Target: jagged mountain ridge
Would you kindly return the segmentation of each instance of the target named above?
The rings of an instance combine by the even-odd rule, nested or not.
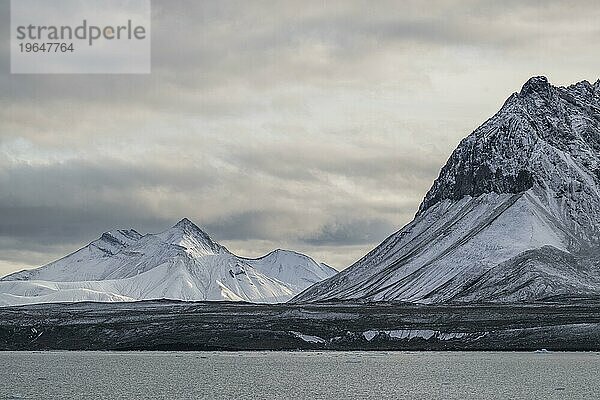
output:
[[[0,305],[12,305],[34,303],[73,301],[129,301],[151,299],[196,300],[223,300],[261,302],[284,302],[307,287],[336,273],[334,269],[317,263],[310,257],[288,250],[277,250],[258,259],[249,259],[236,256],[223,246],[215,242],[203,231],[188,219],[184,219],[162,233],[142,235],[134,230],[119,230],[104,233],[100,238],[66,257],[36,269],[17,272],[0,279]]]
[[[419,213],[443,199],[458,200],[467,195],[475,197],[485,193],[520,193],[537,186],[542,189],[552,191],[552,195],[559,196],[581,190],[592,196],[599,196],[598,183],[600,176],[600,80],[593,85],[586,81],[565,88],[551,86],[545,77],[533,77],[525,84],[520,92],[512,95],[505,103],[500,111],[472,134],[463,140],[445,165],[419,208]],[[599,208],[587,209],[595,217],[586,221],[583,225],[593,228],[599,228]],[[566,212],[573,212],[573,202],[564,201],[562,205]],[[586,218],[584,214],[572,215],[575,223],[581,218]],[[594,229],[596,241],[600,229]]]
[[[600,228],[600,80],[593,84],[585,81],[566,87],[554,87],[543,77],[534,77],[525,83],[521,91],[510,96],[499,111],[458,145],[424,199],[413,221],[394,234],[356,263],[339,274],[308,289],[296,297],[293,302],[358,299],[370,301],[398,300],[424,303],[493,301],[502,302],[541,300],[558,297],[600,296],[600,259],[598,250]]]

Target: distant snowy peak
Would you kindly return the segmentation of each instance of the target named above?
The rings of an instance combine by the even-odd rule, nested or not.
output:
[[[332,276],[338,271],[322,263],[318,263],[310,257],[303,254],[287,250],[278,249],[258,259],[247,259],[246,261],[260,272],[266,275],[277,279],[290,285],[299,292],[305,288]]]
[[[238,257],[210,238],[208,234],[188,219],[184,219],[162,233],[141,235],[134,230],[119,230],[107,232],[86,246],[58,260],[36,269],[17,272],[0,279],[0,304],[8,305],[68,301],[127,301],[153,299],[168,299],[202,301],[223,300],[269,303],[286,301],[309,286],[333,275],[336,271],[322,266],[308,256],[285,250],[277,250],[258,260]]]
[[[228,250],[223,246],[213,241],[209,235],[187,218],[184,218],[172,227],[165,231],[155,235],[165,242],[183,247],[189,252],[199,255],[204,254],[211,254],[228,253]]]

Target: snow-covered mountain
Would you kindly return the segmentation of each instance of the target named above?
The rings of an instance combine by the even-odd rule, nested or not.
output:
[[[343,299],[360,299],[370,301],[394,300],[427,303],[452,302],[510,302],[596,296],[600,294],[600,80],[593,84],[585,81],[566,87],[554,87],[543,77],[535,77],[527,81],[520,92],[509,97],[499,112],[463,140],[453,153],[424,199],[414,220],[343,272],[306,290],[293,300],[298,302]]]
[[[223,300],[261,302],[284,302],[309,286],[333,275],[338,271],[323,264],[318,264],[310,257],[290,251],[277,250],[259,259],[249,259],[236,256],[223,246],[215,242],[203,231],[187,219],[183,219],[174,226],[161,233],[142,235],[134,230],[119,230],[105,233],[98,239],[79,250],[61,259],[36,269],[17,272],[0,279],[0,305],[12,305],[47,302],[78,301],[130,301],[148,299],[206,300]]]

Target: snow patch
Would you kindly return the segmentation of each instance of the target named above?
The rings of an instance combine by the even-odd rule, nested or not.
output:
[[[310,335],[306,335],[299,332],[294,331],[290,331],[290,333],[294,335],[296,337],[306,342],[310,343],[321,344],[327,342],[323,338],[316,336]]]
[[[444,332],[426,329],[418,329],[414,330],[410,329],[402,329],[400,330],[369,330],[362,333],[363,337],[368,341],[372,341],[376,336],[383,335],[394,340],[409,340],[417,338],[427,340],[434,339],[446,341],[447,340],[459,339],[468,337],[470,338],[479,339],[488,332],[467,333],[463,332]]]

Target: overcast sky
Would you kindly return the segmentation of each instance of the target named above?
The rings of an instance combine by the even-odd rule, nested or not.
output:
[[[596,1],[254,1],[153,1],[151,75],[11,75],[8,50],[9,1],[0,2],[0,274],[41,265],[85,245],[106,230],[132,227],[143,233],[161,231],[187,216],[238,255],[259,256],[274,248],[292,248],[342,270],[412,218],[420,201],[458,141],[497,111],[505,99],[533,75],[547,75],[552,83],[564,85],[585,79],[594,81],[600,77],[600,4]]]

